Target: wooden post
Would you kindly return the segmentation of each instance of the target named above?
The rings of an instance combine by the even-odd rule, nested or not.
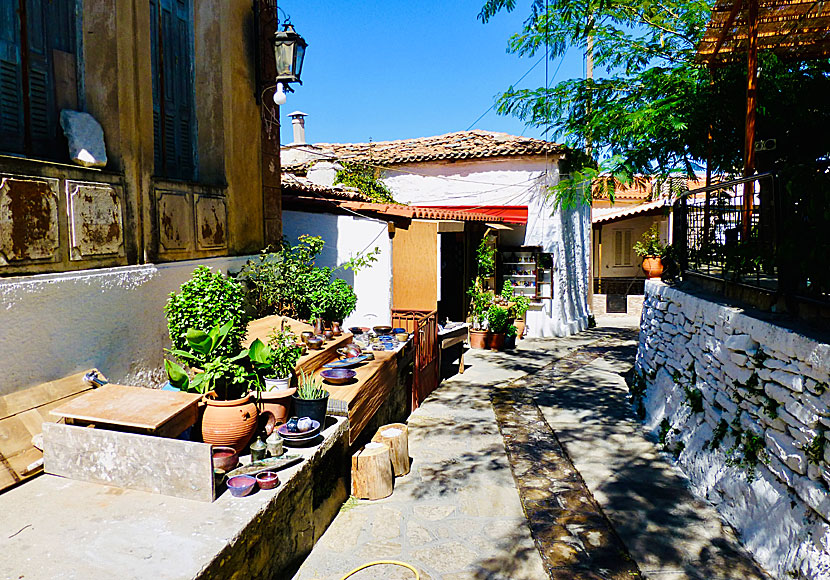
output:
[[[392,494],[394,483],[394,476],[390,456],[390,446],[384,443],[371,442],[352,456],[352,495],[361,499],[375,500],[385,498]]]
[[[747,94],[744,163],[744,178],[753,175],[755,168],[755,154],[754,147],[756,123],[757,95],[757,63],[758,41],[758,0],[748,0],[748,31]],[[743,206],[742,241],[747,240],[749,236],[754,195],[754,183],[748,182],[743,185]]]
[[[408,451],[408,429],[406,425],[402,423],[396,423],[387,425],[381,427],[371,440],[374,442],[384,443],[390,446],[390,457],[395,477],[408,474],[410,470],[410,463]]]

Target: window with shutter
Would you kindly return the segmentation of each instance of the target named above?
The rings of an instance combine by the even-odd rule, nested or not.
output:
[[[614,230],[614,266],[631,266],[632,264],[631,258],[632,248],[632,230]]]
[[[60,107],[75,107],[77,102],[77,84],[75,80],[75,68],[77,55],[75,19],[76,0],[0,0],[0,150],[28,154],[37,157],[64,160],[67,153],[58,121]],[[56,69],[61,72],[61,95],[56,95]]]
[[[154,112],[154,145],[155,173],[160,176],[188,180],[195,179],[195,117],[193,113],[193,105],[195,98],[193,84],[193,60],[191,14],[191,0],[150,0],[151,22],[151,40]]]

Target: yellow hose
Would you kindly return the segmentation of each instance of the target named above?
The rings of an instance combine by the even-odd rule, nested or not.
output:
[[[357,568],[351,571],[341,578],[341,580],[345,580],[360,571],[366,568],[377,565],[395,565],[407,568],[415,573],[415,580],[420,580],[420,576],[418,571],[414,567],[409,564],[402,562],[390,560],[382,560],[378,561],[375,561],[364,564]]]

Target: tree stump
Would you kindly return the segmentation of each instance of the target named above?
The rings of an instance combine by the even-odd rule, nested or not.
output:
[[[352,456],[352,495],[361,499],[375,500],[385,498],[392,494],[394,482],[394,476],[390,456],[390,446],[384,443],[371,442]]]
[[[402,423],[394,423],[381,426],[371,441],[385,443],[390,446],[390,456],[395,476],[400,476],[408,474],[410,470],[410,461],[408,451],[408,427]]]

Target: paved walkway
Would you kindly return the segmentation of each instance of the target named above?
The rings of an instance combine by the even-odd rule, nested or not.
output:
[[[623,375],[632,366],[637,332],[624,328],[632,320],[608,319],[608,325],[570,338],[520,341],[516,353],[468,352],[466,372],[444,382],[409,419],[412,473],[397,479],[393,496],[376,502],[349,501],[296,574],[295,580],[337,580],[350,570],[372,560],[400,559],[418,568],[422,579],[471,580],[575,580],[648,578],[678,580],[682,578],[739,579],[763,578],[712,509],[691,497],[682,478],[643,436],[626,403]],[[410,570],[378,565],[355,574],[351,580],[412,579]]]

